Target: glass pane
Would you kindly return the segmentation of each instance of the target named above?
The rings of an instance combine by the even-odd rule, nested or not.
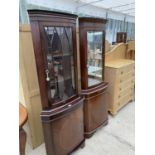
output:
[[[88,86],[90,86],[100,83],[102,80],[102,50],[103,46],[102,48],[103,41],[102,43],[103,39],[102,38],[103,34],[102,32],[98,32],[91,31],[87,32],[87,47],[88,45],[87,49],[88,55],[87,61],[88,75]]]
[[[48,95],[49,99],[51,102],[55,102],[67,99],[75,94],[75,89],[74,70],[73,52],[72,41],[72,29],[69,27],[50,27],[46,26],[48,27],[44,27],[45,36],[46,40],[45,42],[46,46],[47,61],[47,65],[48,75],[46,72],[46,80],[48,83]]]

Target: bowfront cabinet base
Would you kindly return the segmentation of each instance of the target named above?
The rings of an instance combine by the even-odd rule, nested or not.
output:
[[[82,90],[82,95],[85,96],[84,105],[84,132],[85,138],[89,138],[90,137],[95,133],[97,129],[107,124],[108,122],[108,114],[107,110],[106,95],[107,95],[106,90],[108,86],[109,85],[105,82],[102,82],[102,83],[86,90]]]
[[[83,98],[79,97],[72,101],[61,107],[46,111],[42,111],[41,115],[43,127],[45,143],[47,154],[48,155],[67,155],[71,153],[74,150],[79,147],[84,147],[84,136],[83,117]]]

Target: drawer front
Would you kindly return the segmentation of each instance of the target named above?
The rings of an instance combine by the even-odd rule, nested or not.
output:
[[[119,97],[120,99],[122,95],[123,97],[123,94],[127,94],[125,93],[127,92],[131,89],[132,90],[134,90],[135,80],[135,78],[133,77],[129,79],[121,82],[115,85],[115,91],[114,89],[115,94],[114,92],[115,96],[115,100],[116,98],[117,100],[119,95],[121,96]]]
[[[131,93],[134,92],[134,86],[132,85],[130,86],[125,88],[121,91],[118,93],[117,98],[119,100],[120,100],[125,96],[129,94],[133,94]]]
[[[116,102],[117,106],[117,110],[119,110],[121,108],[131,100],[133,99],[133,94],[134,96],[133,92],[134,93],[133,91],[129,93],[122,97],[121,99],[117,100],[117,104]]]
[[[118,75],[122,75],[132,71],[134,72],[135,70],[135,64],[134,63],[127,66],[123,67],[119,69],[118,70]]]
[[[117,79],[121,82],[125,81],[131,78],[134,78],[135,76],[135,75],[134,71],[130,71],[130,72],[122,74],[117,77]]]

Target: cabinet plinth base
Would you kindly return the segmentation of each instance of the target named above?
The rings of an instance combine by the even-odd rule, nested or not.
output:
[[[104,122],[102,123],[104,124],[102,124],[98,127],[92,131],[88,131],[86,132],[85,130],[84,134],[84,137],[87,138],[91,138],[97,130],[107,125],[108,123],[108,119]]]

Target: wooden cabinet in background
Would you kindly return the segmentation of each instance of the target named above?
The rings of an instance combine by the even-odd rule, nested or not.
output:
[[[125,32],[117,32],[116,41],[116,43],[121,43],[122,42],[126,43],[127,39],[127,33]]]
[[[87,138],[91,137],[96,130],[101,126],[106,125],[108,121],[107,107],[106,98],[106,91],[108,84],[104,81],[103,76],[104,78],[104,66],[105,44],[105,28],[106,20],[102,19],[94,18],[81,17],[79,18],[80,50],[81,74],[81,78],[82,94],[85,98],[84,103],[84,133]]]
[[[117,114],[118,111],[125,105],[130,101],[134,99],[134,94],[135,76],[135,63],[133,60],[121,59],[117,59],[119,60],[114,60],[106,62],[105,65],[105,81],[108,81],[109,83],[107,99],[108,101],[108,109],[111,113],[113,115]]]
[[[78,74],[77,59],[76,36],[76,22],[77,16],[72,14],[54,12],[37,10],[29,10],[28,12],[29,14],[35,55],[37,70],[41,98],[42,108],[41,117],[44,135],[46,149],[47,155],[64,155],[68,154],[72,151],[79,146],[83,146],[84,142],[83,112],[83,98],[79,96],[78,87]]]

